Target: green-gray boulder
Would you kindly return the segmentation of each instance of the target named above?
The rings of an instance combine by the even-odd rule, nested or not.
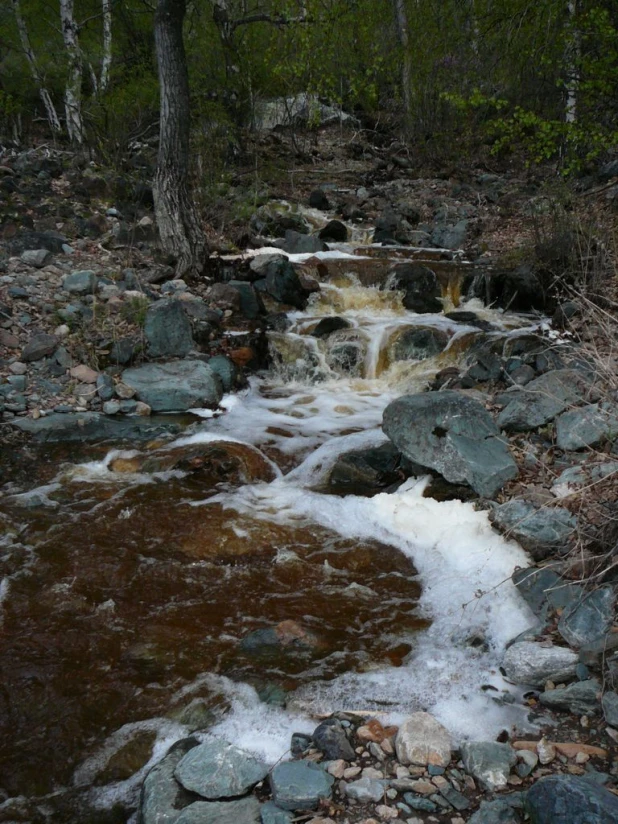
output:
[[[222,396],[221,381],[207,364],[196,360],[149,364],[125,370],[122,374],[122,381],[136,390],[137,398],[150,406],[153,412],[162,412],[185,411],[192,408],[213,407],[218,404]]]

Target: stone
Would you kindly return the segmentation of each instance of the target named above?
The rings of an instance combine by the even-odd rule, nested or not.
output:
[[[356,781],[344,785],[344,792],[347,797],[363,803],[367,803],[371,801],[377,802],[383,799],[385,790],[384,782],[366,777],[362,777]]]
[[[147,342],[148,354],[152,357],[184,357],[190,352],[194,345],[190,321],[182,307],[182,303],[176,299],[165,299],[152,304],[147,310],[144,328],[144,334]]]
[[[449,338],[445,332],[431,327],[412,327],[403,329],[389,344],[387,350],[391,361],[425,360],[438,354],[446,348]]]
[[[402,480],[402,471],[409,469],[409,474],[424,474],[424,470],[419,467],[408,466],[397,448],[391,442],[379,446],[345,453],[337,457],[326,479],[326,490],[338,494],[348,494],[367,495],[374,494]],[[418,473],[413,472],[417,469]]]
[[[465,770],[470,774],[487,790],[492,792],[506,788],[511,768],[516,764],[517,758],[516,753],[510,745],[493,742],[464,742],[460,748]]]
[[[510,805],[506,799],[498,799],[489,801],[485,800],[481,802],[478,810],[468,819],[468,824],[521,824],[521,819],[517,814],[514,808]]]
[[[262,824],[291,824],[294,820],[294,815],[290,812],[277,807],[271,800],[265,804],[263,804],[260,811]]]
[[[318,209],[322,211],[328,211],[330,208],[330,204],[326,195],[322,190],[315,190],[310,193],[309,198],[309,206],[312,208]]]
[[[114,394],[114,383],[112,377],[104,373],[97,376],[96,383],[97,393],[102,401],[108,401],[112,399]]]
[[[439,788],[439,793],[452,807],[458,811],[462,811],[468,809],[470,806],[470,801],[461,793],[453,788],[450,784],[447,783]]]
[[[325,242],[319,238],[314,236],[301,233],[288,229],[285,233],[284,239],[276,241],[273,245],[290,254],[310,254],[327,250],[328,248]]]
[[[191,738],[182,740],[173,745],[164,758],[149,771],[143,783],[140,802],[141,824],[162,824],[162,822],[175,822],[183,807],[187,806],[194,798],[183,789],[174,778],[174,772],[178,764],[191,749],[198,746],[200,742]]]
[[[580,371],[572,369],[562,369],[549,372],[528,383],[501,412],[497,420],[498,426],[509,432],[523,432],[543,426],[571,406],[576,406],[583,403],[590,388]]]
[[[231,393],[237,386],[239,378],[239,370],[236,364],[230,358],[225,355],[217,355],[212,357],[208,361],[208,367],[220,378],[224,393]]]
[[[56,336],[45,333],[40,333],[32,336],[22,351],[21,358],[21,362],[33,362],[38,361],[50,355],[55,351],[59,344],[59,340]]]
[[[569,604],[564,609],[558,625],[558,630],[562,637],[573,647],[579,647],[593,644],[607,634],[613,622],[615,601],[613,586],[605,585],[587,592],[582,592]]]
[[[280,763],[271,771],[270,780],[274,801],[276,805],[286,810],[310,810],[318,807],[322,799],[330,798],[335,779],[313,762],[301,761]]]
[[[43,267],[50,261],[52,254],[48,249],[37,249],[35,250],[27,250],[22,253],[20,257],[21,261],[26,264],[38,269]]]
[[[346,761],[352,761],[355,757],[355,752],[346,735],[345,730],[340,721],[334,718],[330,718],[321,723],[314,731],[312,736],[315,746],[330,760],[342,759]]]
[[[556,442],[559,448],[565,450],[579,450],[590,447],[594,447],[606,440],[612,440],[618,436],[618,412],[614,406],[608,404],[601,403],[597,404],[590,404],[584,407],[566,411],[557,417],[555,422]]]
[[[228,798],[245,794],[268,774],[268,765],[257,759],[249,753],[219,739],[212,739],[191,750],[178,764],[174,773],[177,780],[188,790],[194,792],[207,799],[217,799]]]
[[[524,684],[537,687],[543,687],[547,680],[551,680],[557,683],[572,680],[575,676],[576,667],[578,662],[578,655],[570,649],[528,641],[520,641],[507,648],[502,664],[506,677],[515,684]]]
[[[99,375],[98,372],[85,364],[81,364],[70,369],[70,376],[81,382],[87,384],[91,384],[96,383]]]
[[[489,296],[491,301],[504,308],[508,308],[512,311],[529,312],[535,310],[544,310],[546,306],[546,294],[539,279],[531,266],[525,264],[515,269],[495,272],[489,282]]]
[[[618,798],[607,790],[584,778],[564,775],[555,775],[539,780],[528,790],[526,801],[526,810],[530,817],[531,824],[614,824],[618,819]]]
[[[35,441],[41,443],[94,443],[108,441],[132,440],[137,441],[151,440],[164,434],[179,434],[180,426],[174,422],[153,424],[143,419],[115,419],[96,412],[84,412],[73,415],[68,415],[61,412],[55,412],[39,419],[25,418],[12,420],[11,425],[32,436]],[[67,407],[64,412],[73,412],[72,407]]]
[[[331,220],[323,227],[319,233],[319,238],[324,241],[333,242],[346,242],[348,239],[348,230],[344,223],[338,220]]]
[[[401,724],[395,740],[395,746],[398,760],[403,764],[447,766],[450,761],[452,744],[449,731],[431,715],[424,712],[418,712],[410,716]]]
[[[383,428],[385,433],[406,458],[420,465],[436,470],[448,481],[455,483],[467,483],[479,494],[490,498],[498,492],[506,482],[518,476],[518,469],[491,416],[479,402],[457,392],[448,390],[404,396],[390,403],[384,411]]]
[[[254,320],[260,317],[265,311],[263,303],[259,295],[251,284],[243,281],[231,280],[228,285],[235,287],[239,295],[239,311],[242,316],[250,320]],[[214,323],[212,319],[207,319],[210,324]]]
[[[537,561],[542,560],[556,550],[564,550],[568,547],[569,539],[577,528],[578,518],[562,507],[538,507],[525,501],[513,499],[493,509],[489,516],[490,521],[502,532],[520,543]]]
[[[417,313],[440,313],[443,307],[441,299],[441,289],[435,274],[429,267],[416,263],[407,263],[396,266],[387,277],[387,283],[390,288],[403,292],[403,307]]]
[[[217,802],[203,802],[197,801],[185,808],[175,820],[173,824],[260,824],[261,818],[260,802],[255,798],[251,796],[231,801]]]
[[[406,804],[413,809],[418,811],[433,812],[437,810],[437,805],[428,799],[414,795],[411,793],[404,793],[403,797]]]
[[[578,681],[562,689],[555,689],[541,693],[539,697],[541,705],[556,710],[564,710],[580,716],[597,714],[600,710],[599,700],[601,692],[601,685],[595,679],[589,679],[585,681]]]
[[[325,338],[337,331],[351,327],[351,322],[337,316],[328,316],[321,319],[311,333],[312,336],[318,338]]]
[[[602,702],[602,707],[605,719],[608,724],[613,727],[618,727],[618,693],[611,691],[603,693]]]
[[[273,256],[263,270],[265,292],[280,303],[299,309],[304,309],[307,302],[307,294],[303,287],[294,267],[286,257]]]
[[[376,807],[376,812],[382,821],[386,821],[395,819],[399,817],[399,813],[398,809],[383,804]]]
[[[136,390],[137,398],[150,406],[153,412],[185,411],[192,408],[215,407],[221,399],[222,393],[219,379],[207,365],[200,361],[185,360],[176,362],[152,364],[127,369],[122,374],[122,381]]]
[[[95,272],[91,270],[83,270],[74,272],[65,276],[62,282],[62,288],[69,293],[77,295],[83,295],[94,294],[97,286],[97,278]]]

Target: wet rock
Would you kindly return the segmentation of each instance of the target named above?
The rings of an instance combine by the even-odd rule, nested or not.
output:
[[[549,680],[559,683],[573,679],[578,661],[578,654],[567,648],[548,646],[538,642],[522,641],[514,644],[508,648],[505,654],[502,665],[508,679],[516,684],[525,684],[538,687],[542,687]]]
[[[147,310],[144,327],[144,334],[147,342],[148,354],[152,357],[185,357],[194,346],[190,321],[183,309],[180,301],[175,299],[165,299],[152,304]]]
[[[511,769],[515,764],[517,760],[515,752],[510,745],[493,742],[464,742],[460,748],[463,762],[466,770],[487,790],[491,792],[503,789],[507,786],[507,780]]]
[[[396,266],[389,275],[388,281],[390,288],[404,292],[403,303],[404,308],[417,313],[438,313],[442,312],[441,289],[435,274],[430,268],[416,263],[409,263]]]
[[[194,792],[207,799],[220,799],[243,795],[268,775],[268,765],[246,752],[224,741],[212,739],[189,751],[178,764],[174,772],[176,779],[188,790]]]
[[[614,824],[618,819],[618,798],[607,790],[584,778],[564,775],[555,775],[540,780],[529,789],[526,800],[526,810],[530,817],[531,824]]]
[[[270,776],[270,781],[273,794],[273,800],[277,806],[286,810],[310,810],[318,807],[322,799],[330,798],[334,779],[314,762],[298,761],[281,763],[274,768]]]
[[[312,336],[318,338],[324,338],[337,331],[351,327],[350,322],[337,316],[328,316],[319,321],[316,327],[311,333]]]
[[[326,720],[315,729],[312,735],[315,746],[330,760],[335,760],[342,759],[346,761],[352,761],[355,757],[355,752],[346,735],[345,730],[340,720],[333,718]]]
[[[272,244],[290,254],[310,254],[327,250],[328,248],[325,242],[319,238],[312,235],[303,234],[290,229],[286,230],[284,239],[276,241]]]
[[[516,811],[507,799],[497,799],[489,801],[481,801],[480,807],[469,819],[468,824],[521,824],[521,820]]]
[[[393,361],[423,360],[434,356],[445,350],[449,339],[447,334],[437,329],[429,327],[417,327],[403,330],[388,347],[389,357]]]
[[[161,824],[161,822],[175,822],[181,810],[195,799],[182,788],[174,778],[174,772],[178,764],[190,750],[198,746],[199,742],[195,739],[189,738],[178,742],[171,748],[163,759],[149,771],[143,783],[140,802],[141,824]]]
[[[535,310],[543,311],[547,304],[547,296],[534,270],[528,265],[523,265],[514,270],[503,271],[494,273],[489,282],[490,300],[501,307],[512,311],[527,312]]]
[[[566,411],[557,418],[555,423],[556,435],[556,441],[559,448],[565,450],[578,450],[595,446],[606,440],[613,440],[618,434],[618,412],[611,404],[590,404],[585,407]]]
[[[32,336],[22,351],[21,356],[21,361],[26,362],[35,362],[54,353],[59,344],[59,340],[56,336],[45,333],[40,333]]]
[[[226,393],[232,392],[238,385],[240,374],[238,367],[230,358],[225,355],[217,355],[212,357],[208,361],[208,365],[213,372],[221,379],[223,390]]]
[[[495,495],[507,481],[517,477],[517,467],[492,418],[480,403],[453,390],[405,396],[390,403],[384,412],[383,430],[399,450],[412,461],[437,471],[447,480],[453,483],[468,483],[478,494],[488,497]]]
[[[602,638],[608,633],[613,621],[615,600],[615,596],[612,586],[606,585],[589,592],[578,590],[572,603],[568,604],[565,608],[558,624],[558,631],[571,646],[578,647],[589,645]]]
[[[22,262],[28,265],[38,269],[43,267],[51,260],[52,254],[48,249],[37,249],[35,250],[28,250],[23,252],[20,257]]]
[[[500,428],[510,432],[526,431],[540,427],[552,420],[559,414],[569,407],[583,403],[589,388],[580,372],[572,369],[563,369],[546,373],[527,384],[502,411],[498,417],[497,423]]]
[[[400,221],[399,217],[391,208],[387,208],[377,219],[372,242],[375,244],[379,243],[390,244],[398,243],[396,237]]]
[[[330,220],[322,229],[319,233],[320,240],[331,242],[346,242],[348,238],[348,232],[345,224],[338,220]]]
[[[317,637],[295,621],[285,620],[275,626],[255,630],[247,634],[242,640],[240,646],[244,652],[260,655],[274,652],[278,654],[284,649],[312,651],[319,643]]]
[[[374,494],[402,480],[407,474],[415,474],[414,470],[419,469],[419,475],[423,472],[422,468],[411,465],[400,453],[391,442],[380,446],[342,454],[336,460],[328,476],[326,483],[327,490],[336,494],[350,494],[363,495]]]
[[[254,320],[260,317],[265,311],[263,303],[259,295],[251,284],[246,282],[235,280],[230,280],[229,285],[235,288],[239,295],[239,303],[238,310],[243,317],[249,320]],[[212,319],[208,322],[212,323]]]
[[[291,743],[290,750],[293,756],[302,755],[311,746],[312,742],[311,736],[303,733],[293,733],[291,737]]]
[[[184,361],[145,365],[125,370],[122,374],[122,381],[136,390],[138,399],[148,404],[154,412],[184,411],[193,408],[216,406],[222,398],[222,392],[219,379],[211,369],[201,361],[186,360]]]
[[[230,801],[218,802],[202,802],[198,801],[185,808],[174,822],[174,824],[260,824],[260,803],[255,797],[249,797]]]
[[[562,689],[549,690],[542,693],[539,698],[541,704],[551,709],[567,711],[579,715],[593,715],[599,713],[600,709],[599,699],[601,688],[597,681],[591,679],[574,683]]]
[[[291,812],[281,809],[271,801],[261,806],[260,815],[261,813],[261,824],[293,824],[294,816]]]
[[[274,479],[275,473],[271,464],[258,450],[246,444],[222,441],[216,441],[199,444],[192,444],[159,451],[146,456],[141,466],[142,472],[158,472],[175,468],[184,472],[199,473],[201,483],[209,482],[213,485],[222,481],[235,486],[250,483],[269,482]]]
[[[353,799],[362,803],[375,802],[381,801],[384,797],[385,788],[384,783],[379,780],[365,777],[344,785],[344,792],[347,797]]]
[[[309,206],[312,208],[318,209],[322,211],[328,211],[330,208],[330,204],[328,199],[325,193],[321,190],[315,190],[310,193],[309,200]]]
[[[361,375],[365,357],[365,347],[361,341],[347,340],[343,340],[333,344],[327,354],[326,361],[331,368],[340,373],[351,375]]]
[[[264,278],[263,288],[265,292],[280,303],[299,309],[303,309],[307,302],[307,294],[293,266],[287,258],[276,256],[268,256],[272,258],[263,266],[261,273]]]
[[[577,518],[564,508],[556,507],[549,508],[545,507],[538,508],[531,504],[521,500],[511,500],[495,508],[490,514],[489,519],[498,529],[519,542],[523,548],[530,552],[534,560],[542,560],[555,550],[564,550],[568,548],[569,540],[577,527]]]
[[[605,719],[608,724],[613,727],[618,727],[618,693],[611,691],[603,693],[602,702],[602,707]]]
[[[419,712],[407,717],[400,727],[395,740],[395,746],[398,760],[403,764],[447,766],[450,761],[452,744],[448,730],[429,714],[424,712]]]
[[[180,430],[179,424],[171,423],[151,422],[143,418],[119,419],[108,418],[105,414],[94,412],[82,412],[74,414],[54,413],[38,419],[26,418],[10,421],[13,426],[30,435],[39,443],[57,443],[70,442],[93,443],[107,441],[120,441],[127,440],[138,441],[151,440],[163,434],[178,434]]]
[[[71,294],[80,295],[87,295],[92,294],[96,291],[98,279],[94,271],[90,270],[83,270],[74,272],[64,277],[62,283],[63,290]]]

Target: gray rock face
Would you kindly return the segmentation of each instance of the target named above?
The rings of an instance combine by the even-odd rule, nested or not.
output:
[[[372,801],[377,802],[383,800],[385,787],[381,781],[365,777],[351,783],[344,785],[344,792],[347,797],[363,803]]]
[[[222,398],[222,391],[220,382],[211,369],[201,361],[186,360],[178,362],[151,364],[125,370],[122,374],[122,381],[135,389],[138,399],[148,404],[154,412],[186,411],[191,408],[216,406]]]
[[[570,406],[580,404],[584,402],[588,387],[581,373],[577,370],[563,369],[549,372],[530,382],[526,386],[501,412],[497,421],[499,427],[508,431],[526,431],[540,427],[552,420]]]
[[[142,788],[140,805],[141,817],[141,824],[173,824],[177,819],[182,809],[193,800],[174,778],[174,770],[178,764],[192,748],[198,746],[198,741],[194,739],[186,739],[174,745],[163,759],[148,772]]]
[[[599,699],[601,688],[597,681],[591,679],[586,681],[576,682],[563,689],[552,690],[541,693],[539,702],[544,706],[554,709],[566,711],[579,715],[591,715],[599,713],[600,709]]]
[[[575,676],[575,672],[578,661],[578,655],[570,649],[552,646],[548,647],[536,642],[521,641],[508,648],[505,654],[502,664],[508,679],[516,684],[525,684],[538,687],[542,687],[548,679],[557,682],[572,680]]]
[[[517,758],[514,750],[507,744],[502,744],[494,742],[466,742],[461,745],[462,760],[467,771],[487,790],[491,792],[503,789],[507,786],[507,781],[511,768],[515,765]]]
[[[174,773],[177,780],[187,789],[207,799],[220,799],[243,795],[268,774],[268,766],[250,754],[224,741],[213,739],[191,750],[178,764]]]
[[[270,779],[274,802],[279,807],[286,810],[308,810],[317,808],[321,799],[330,798],[334,778],[312,762],[298,761],[278,764],[271,773]]]
[[[262,824],[292,824],[294,817],[291,812],[283,810],[275,805],[271,800],[261,807],[260,811]]]
[[[551,569],[530,567],[525,569],[517,569],[512,576],[512,580],[519,592],[536,616],[544,619],[551,605],[556,606],[553,599],[559,592],[560,576]]]
[[[607,790],[581,777],[561,775],[547,777],[535,783],[527,793],[526,808],[532,824],[614,824],[618,819],[618,798]]]
[[[611,691],[604,693],[602,700],[602,707],[605,719],[608,724],[613,727],[618,727],[618,693]]]
[[[260,824],[260,802],[255,798],[251,796],[237,800],[224,802],[196,802],[185,808],[173,824]]]
[[[153,304],[148,308],[144,328],[144,334],[146,338],[148,347],[148,354],[152,357],[185,357],[193,347],[193,340],[190,321],[183,309],[180,301],[173,299],[166,299]]]
[[[316,747],[330,760],[342,759],[348,761],[355,759],[355,752],[346,735],[345,730],[341,723],[338,719],[327,719],[314,730],[312,737]]]
[[[542,560],[553,550],[566,548],[570,537],[577,526],[577,518],[566,509],[557,507],[547,508],[538,508],[527,502],[519,500],[511,500],[495,508],[489,515],[490,520],[498,529],[519,542],[523,548],[530,552],[535,560]]]
[[[613,588],[607,585],[586,593],[582,593],[566,606],[558,624],[558,630],[561,635],[571,646],[578,647],[591,644],[604,637],[611,627],[613,620],[615,597]]]
[[[74,272],[64,277],[62,283],[62,288],[69,293],[77,295],[82,295],[93,294],[96,289],[97,283],[97,278],[95,272],[90,270],[83,270]]]
[[[495,495],[506,482],[516,477],[518,473],[517,467],[492,418],[479,402],[453,391],[442,391],[405,396],[390,403],[384,412],[383,430],[399,450],[411,461],[436,470],[452,483],[468,483],[478,494],[489,497]]]
[[[560,415],[556,420],[556,440],[559,448],[565,450],[578,450],[597,445],[604,440],[615,438],[618,434],[618,415],[616,409],[606,404],[591,404],[587,406],[567,411]]]
[[[397,757],[402,764],[412,764],[425,766],[430,765],[445,767],[450,762],[452,745],[449,731],[430,714],[423,712],[417,712],[406,718],[399,728],[395,742]]]
[[[22,351],[21,360],[25,362],[34,362],[52,354],[58,346],[59,342],[57,338],[53,335],[41,333],[32,336]]]

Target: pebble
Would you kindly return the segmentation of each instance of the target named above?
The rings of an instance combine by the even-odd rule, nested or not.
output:
[[[354,766],[348,768],[344,770],[343,777],[344,779],[348,779],[353,778],[357,776],[361,773],[361,767]]]
[[[376,812],[382,820],[390,820],[395,819],[399,817],[399,811],[395,808],[389,807],[385,805],[378,805],[376,808]]]
[[[537,750],[540,763],[544,765],[551,763],[556,757],[556,750],[554,746],[543,737],[539,742],[537,746]]]
[[[331,762],[327,767],[327,772],[335,777],[339,779],[343,778],[346,770],[346,763],[343,759],[339,759]]]

